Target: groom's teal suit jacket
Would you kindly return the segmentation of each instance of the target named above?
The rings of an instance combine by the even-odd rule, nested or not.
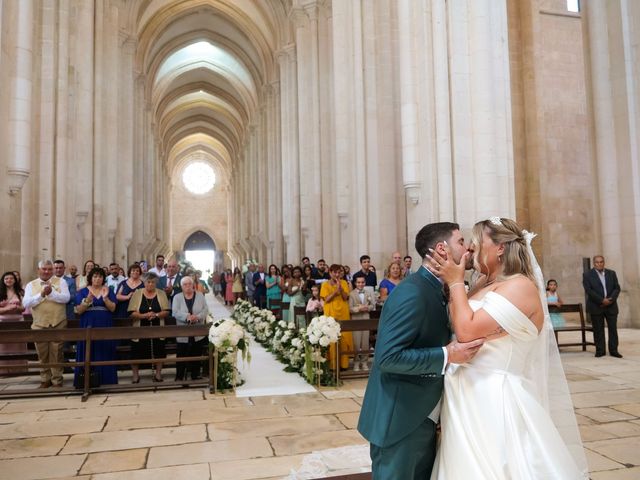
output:
[[[388,447],[400,441],[425,421],[440,399],[443,389],[443,379],[444,353],[442,347],[450,341],[451,335],[442,284],[422,266],[418,271],[405,279],[391,293],[384,306],[379,324],[373,364],[370,374],[358,424],[358,431],[371,443],[379,447]]]

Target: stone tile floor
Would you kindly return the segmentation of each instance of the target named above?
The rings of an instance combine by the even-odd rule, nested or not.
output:
[[[346,381],[340,388],[326,388],[314,393],[285,396],[236,398],[233,394],[211,395],[199,388],[99,395],[92,396],[83,404],[77,396],[26,399],[0,399],[0,478],[15,479],[81,478],[94,480],[267,479],[281,478],[300,466],[305,456],[313,451],[365,443],[355,429],[366,380]],[[620,330],[622,360],[610,357],[594,358],[592,346],[587,353],[574,349],[563,349],[563,356],[593,480],[640,479],[640,330]],[[36,377],[20,379],[0,379],[0,388],[5,389],[17,381],[36,387]],[[567,341],[573,334],[565,332],[560,340]],[[343,465],[335,473],[350,470]]]

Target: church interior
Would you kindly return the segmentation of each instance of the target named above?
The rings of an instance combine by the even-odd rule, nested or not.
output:
[[[0,0],[0,183],[0,271],[19,271],[23,280],[36,278],[38,261],[59,259],[81,268],[87,259],[125,267],[142,260],[152,265],[158,255],[188,260],[217,271],[253,263],[298,265],[303,257],[359,268],[359,256],[366,254],[382,273],[396,251],[420,264],[413,239],[425,223],[457,221],[468,238],[475,222],[494,216],[509,217],[537,235],[532,245],[546,278],[555,278],[566,304],[585,303],[582,276],[599,254],[620,280],[618,328],[625,359],[600,362],[576,348],[561,350],[593,480],[640,478],[640,407],[640,23],[640,1],[617,0]],[[74,395],[30,399],[0,398],[0,470],[11,478],[160,479],[282,479],[305,464],[314,452],[366,444],[355,428],[367,379],[352,379],[339,386],[294,390],[289,394],[212,394],[196,388],[93,395],[83,403]],[[325,457],[325,476],[357,474],[371,467],[354,452],[353,463]],[[0,393],[15,387],[3,376]],[[34,377],[23,377],[19,386],[33,385]]]

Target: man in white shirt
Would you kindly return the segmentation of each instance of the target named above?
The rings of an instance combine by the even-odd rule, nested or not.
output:
[[[67,324],[65,307],[70,298],[68,287],[65,280],[53,275],[54,267],[52,260],[45,260],[38,263],[38,271],[39,277],[26,285],[23,301],[23,307],[31,309],[33,318],[32,329],[36,330],[56,328],[65,328]],[[63,342],[57,341],[55,342],[36,342],[35,345],[40,363],[63,363]],[[41,383],[38,388],[63,387],[63,367],[47,367],[40,370]]]
[[[605,258],[601,255],[597,255],[593,258],[594,268],[583,274],[583,286],[587,296],[586,309],[590,316],[593,327],[593,336],[596,349],[595,357],[601,357],[606,354],[605,335],[605,319],[608,327],[608,342],[609,354],[614,357],[623,358],[618,349],[617,317],[619,312],[617,300],[621,290],[615,271],[605,268]]]
[[[109,266],[109,275],[106,279],[106,283],[109,288],[115,293],[117,290],[120,283],[125,280],[125,277],[119,274],[120,266],[116,263],[111,263]]]
[[[168,274],[167,273],[164,267],[165,257],[162,255],[157,255],[156,258],[156,266],[150,269],[149,272],[155,273],[158,277],[164,277]]]

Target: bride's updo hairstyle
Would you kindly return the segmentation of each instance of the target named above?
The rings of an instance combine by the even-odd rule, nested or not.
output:
[[[501,277],[504,278],[519,274],[524,275],[535,283],[536,281],[526,243],[522,230],[515,221],[507,218],[491,217],[491,218],[475,224],[472,231],[472,240],[477,249],[479,259],[483,259],[482,252],[483,233],[485,230],[495,245],[504,244],[504,252],[500,259],[501,264],[503,268]]]

